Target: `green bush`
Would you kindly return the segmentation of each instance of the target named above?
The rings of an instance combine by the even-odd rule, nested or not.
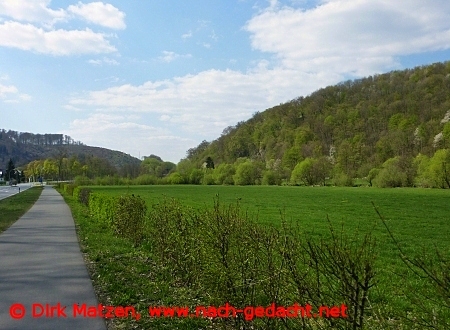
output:
[[[114,231],[119,237],[123,237],[131,240],[136,245],[140,243],[144,235],[144,225],[146,217],[147,207],[144,200],[141,197],[132,195],[127,195],[125,196],[120,196],[116,201],[112,223]]]
[[[106,195],[95,193],[91,193],[88,200],[89,210],[92,217],[98,221],[102,222],[110,228],[111,228],[113,220],[116,202],[116,198]]]
[[[206,173],[203,178],[203,184],[206,185],[214,185],[215,183],[214,175],[211,173]]]
[[[64,192],[71,196],[73,196],[74,189],[78,186],[75,184],[65,184],[63,190],[64,188]]]
[[[92,182],[87,176],[83,176],[79,175],[74,178],[74,182],[76,185],[83,186],[91,185],[92,183]]]
[[[281,184],[281,180],[280,177],[275,171],[271,170],[267,170],[264,174],[262,180],[262,185],[279,185]]]
[[[89,206],[89,197],[92,191],[90,189],[83,187],[85,188],[82,188],[78,187],[78,194],[75,195],[75,191],[73,196],[77,196],[79,202],[84,205],[87,206]]]
[[[162,264],[170,269],[171,276],[178,279],[184,284],[188,285],[197,284],[205,266],[205,255],[202,242],[203,230],[204,226],[202,217],[191,208],[181,205],[176,199],[164,199],[160,203],[153,205],[149,213],[148,230],[150,234],[152,246],[155,255]]]
[[[206,304],[217,305],[225,301],[234,306],[268,306],[273,303],[279,306],[288,306],[300,300],[307,301],[312,305],[319,306],[325,301],[335,301],[344,303],[348,308],[348,318],[314,320],[316,319],[290,318],[285,320],[266,318],[256,318],[249,322],[241,314],[232,319],[217,319],[218,323],[224,322],[223,328],[248,329],[280,329],[284,328],[301,329],[331,328],[336,329],[362,329],[366,318],[368,293],[374,285],[375,263],[374,243],[370,235],[360,239],[348,237],[342,232],[336,234],[334,229],[330,227],[330,238],[319,240],[302,234],[292,226],[287,226],[285,220],[281,229],[259,225],[248,216],[246,212],[242,211],[238,203],[223,207],[215,200],[213,209],[195,210],[184,206],[174,199],[155,204],[150,213],[148,225],[155,262],[160,264],[170,272],[170,282],[203,292],[207,298]]]
[[[388,159],[384,162],[381,169],[373,180],[373,184],[378,187],[391,187],[389,188],[398,187],[405,187],[412,186],[414,180],[413,179],[415,174],[412,165],[412,161],[408,159],[400,157],[396,157]]]
[[[149,174],[143,174],[132,180],[133,182],[134,183],[138,185],[153,185],[158,183],[158,178],[157,180],[156,176]]]

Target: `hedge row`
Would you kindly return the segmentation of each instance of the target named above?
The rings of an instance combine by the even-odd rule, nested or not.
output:
[[[113,231],[117,236],[129,239],[136,245],[140,243],[144,236],[144,227],[147,210],[147,207],[144,200],[138,196],[130,195],[117,197],[113,197],[103,194],[94,193],[89,189],[84,187],[80,187],[75,184],[61,183],[57,186],[62,189],[65,193],[74,197],[81,203],[88,207],[92,218],[102,223]]]

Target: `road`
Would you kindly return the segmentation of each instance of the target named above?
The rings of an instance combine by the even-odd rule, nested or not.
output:
[[[0,186],[0,200],[1,200],[16,194],[19,192],[19,186],[20,188],[20,192],[22,192],[31,187],[31,184],[29,183],[22,183],[15,186]]]
[[[26,330],[73,329],[106,330],[105,322],[103,317],[98,317],[98,302],[80,249],[73,219],[69,208],[59,193],[52,187],[46,186],[38,200],[29,211],[10,227],[0,235],[0,330]],[[95,311],[95,313],[85,312],[81,310]]]

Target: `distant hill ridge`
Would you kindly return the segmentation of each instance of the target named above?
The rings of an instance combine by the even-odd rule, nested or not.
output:
[[[12,159],[17,167],[23,166],[34,160],[46,159],[55,157],[62,151],[66,153],[68,157],[75,156],[83,158],[87,156],[94,156],[108,161],[111,165],[118,169],[128,165],[140,165],[140,160],[128,154],[122,152],[99,147],[88,146],[78,141],[73,140],[71,137],[63,134],[37,134],[26,132],[19,132],[11,130],[0,129],[0,168],[6,168],[9,159]]]

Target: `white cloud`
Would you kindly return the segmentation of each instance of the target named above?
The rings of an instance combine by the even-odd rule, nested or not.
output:
[[[8,21],[0,25],[0,46],[10,47],[25,50],[34,51],[40,53],[60,56],[65,55],[97,53],[106,53],[115,52],[116,48],[109,43],[104,34],[96,33],[87,28],[84,30],[63,30],[63,29],[48,31],[30,24],[24,24],[17,22]]]
[[[327,0],[317,7],[307,10],[295,9],[288,7],[279,8],[274,0],[271,7],[250,20],[245,28],[251,33],[252,46],[258,50],[275,54],[282,62],[283,66],[299,70],[316,71],[326,71],[344,74],[352,73],[358,77],[398,66],[396,57],[405,55],[450,48],[450,26],[448,16],[450,9],[450,2],[441,0],[432,1],[410,0],[406,6],[402,1],[381,0],[377,1],[367,0]]]
[[[0,98],[2,98],[6,97],[7,94],[14,94],[18,93],[18,89],[14,86],[9,85],[11,86],[1,85],[0,83]]]
[[[95,59],[97,60],[91,59],[87,61],[88,63],[96,66],[100,66],[104,64],[107,65],[119,65],[119,62],[114,59],[109,58],[105,57],[102,58],[104,59]]]
[[[40,23],[46,26],[51,26],[55,23],[66,19],[67,15],[64,9],[52,10],[48,6],[52,0],[4,0],[0,2],[0,16],[6,16],[19,21]]]
[[[190,32],[184,34],[180,37],[182,37],[182,39],[187,39],[192,37],[193,36],[192,31],[188,31]]]
[[[76,5],[70,5],[67,10],[71,13],[84,19],[87,21],[95,24],[113,29],[125,29],[126,25],[124,21],[125,14],[115,7],[110,4],[106,4],[102,2],[93,2],[86,4],[80,2]]]
[[[212,137],[228,125],[233,124],[248,117],[252,113],[300,95],[301,90],[312,92],[313,88],[324,81],[335,79],[332,75],[324,77],[277,68],[270,70],[264,62],[263,64],[246,73],[230,70],[223,71],[217,70],[208,70],[195,75],[188,75],[172,79],[152,82],[150,81],[138,86],[128,84],[97,91],[93,91],[70,100],[71,105],[100,111],[121,113],[130,112],[160,114],[160,120],[174,124],[186,132],[201,134],[205,136]]]
[[[190,54],[185,54],[181,55],[171,51],[163,51],[162,53],[163,55],[157,58],[161,61],[168,63],[172,62],[180,58],[190,58],[193,56]]]
[[[59,56],[63,55],[94,54],[115,52],[116,48],[110,44],[109,39],[111,35],[95,32],[88,28],[76,30],[55,29],[54,24],[61,22],[66,22],[75,17],[80,17],[91,23],[114,29],[125,29],[124,19],[125,14],[113,6],[102,2],[95,2],[84,4],[80,2],[76,5],[69,6],[67,10],[63,9],[50,9],[51,0],[1,0],[0,5],[0,46],[9,47],[46,54]],[[116,64],[113,60],[107,64]],[[106,64],[107,60],[102,62]]]
[[[12,85],[6,85],[0,84],[0,99],[4,101],[2,102],[13,103],[17,103],[21,101],[27,101],[31,99],[31,96],[27,94],[21,93],[19,93],[19,91],[17,87]],[[1,76],[0,80],[8,80],[7,76]]]

